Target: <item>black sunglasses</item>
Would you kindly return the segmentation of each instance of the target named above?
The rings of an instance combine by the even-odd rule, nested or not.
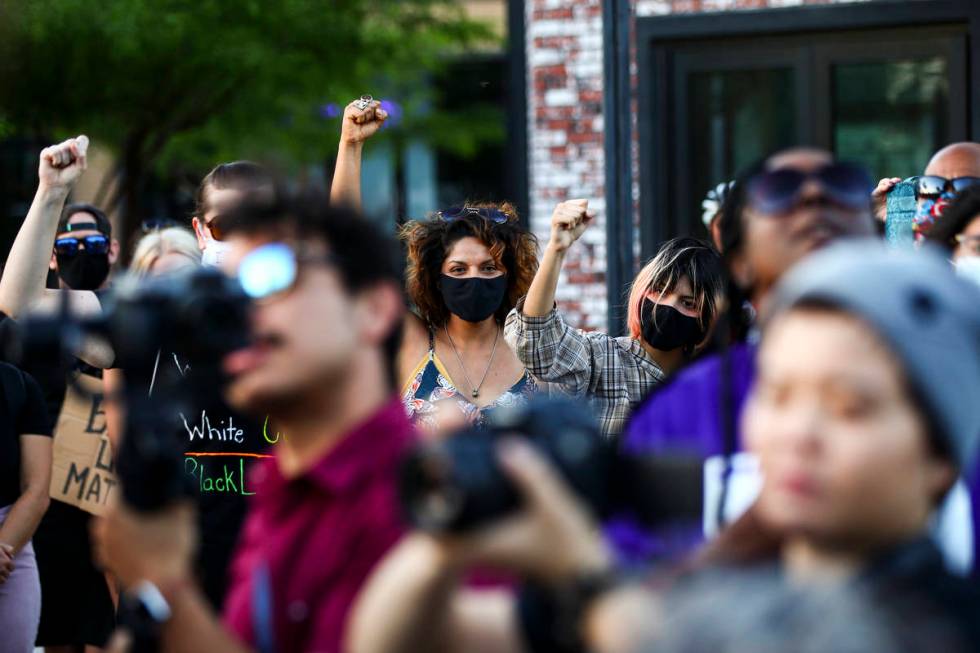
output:
[[[802,189],[808,180],[812,179],[818,182],[827,196],[835,203],[851,209],[869,208],[871,193],[874,187],[870,176],[863,166],[850,163],[833,163],[809,173],[790,168],[763,172],[750,179],[746,187],[749,204],[755,209],[766,214],[779,214],[787,212],[798,203]]]
[[[971,176],[959,177],[952,179],[931,175],[925,175],[915,178],[916,184],[916,197],[938,197],[948,188],[952,188],[955,194],[975,185],[980,184],[980,178]]]
[[[83,245],[85,251],[91,254],[104,254],[108,252],[109,248],[109,242],[108,238],[102,235],[91,235],[80,239],[75,237],[68,237],[57,239],[54,247],[56,255],[64,257],[72,257],[78,254],[80,245]]]
[[[501,224],[506,223],[509,219],[508,215],[497,209],[489,208],[480,208],[463,206],[461,207],[455,207],[437,212],[436,215],[446,221],[451,222],[458,220],[470,215],[476,215],[497,224]]]

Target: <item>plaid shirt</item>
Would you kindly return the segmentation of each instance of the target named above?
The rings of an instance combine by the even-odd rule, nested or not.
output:
[[[505,338],[532,375],[551,384],[551,390],[578,397],[587,396],[591,398],[602,432],[611,437],[619,435],[623,429],[631,411],[665,376],[664,372],[650,357],[637,340],[629,337],[614,337],[598,332],[587,333],[567,325],[555,308],[546,316],[534,317],[523,314],[523,299],[508,316],[505,326]]]

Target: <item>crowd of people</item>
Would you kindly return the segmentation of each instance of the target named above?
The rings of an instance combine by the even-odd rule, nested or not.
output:
[[[565,257],[597,217],[586,198],[558,203],[543,247],[510,203],[474,202],[403,222],[394,240],[361,214],[363,150],[388,118],[379,102],[362,99],[347,105],[330,195],[286,193],[267,169],[246,160],[219,164],[202,180],[189,226],[145,224],[123,275],[110,220],[97,206],[67,202],[87,166],[88,139],[82,135],[41,151],[37,194],[12,246],[0,282],[0,340],[23,341],[34,314],[93,322],[119,314],[121,287],[229,279],[247,310],[245,322],[211,314],[179,337],[134,318],[103,339],[66,338],[67,354],[27,355],[0,364],[5,421],[0,446],[0,650],[333,651],[555,651],[852,650],[857,651],[980,650],[980,461],[980,143],[955,143],[939,151],[916,180],[915,246],[886,244],[887,196],[902,179],[872,180],[864,169],[817,148],[793,147],[773,153],[710,191],[704,203],[704,235],[667,240],[626,288],[627,334],[584,332],[567,322],[555,300]],[[428,512],[477,514],[466,526],[434,527],[411,519],[405,459],[427,450]],[[519,428],[521,414],[537,404],[559,416],[587,408],[595,425],[569,439],[547,444]],[[178,453],[173,492],[155,467],[133,469],[131,459],[159,455],[150,432],[162,431]],[[578,452],[600,450],[642,471],[627,478],[589,459],[569,469]],[[91,476],[104,471],[104,490],[80,471],[78,442],[102,442]],[[144,371],[133,343],[151,338],[151,365]],[[630,506],[661,506],[657,520]]]

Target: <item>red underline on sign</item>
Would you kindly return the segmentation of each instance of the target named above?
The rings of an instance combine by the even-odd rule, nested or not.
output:
[[[246,453],[237,453],[231,452],[227,453],[223,452],[186,452],[184,456],[203,457],[225,457],[229,456],[242,457],[265,458],[273,458],[274,456],[266,454]]]

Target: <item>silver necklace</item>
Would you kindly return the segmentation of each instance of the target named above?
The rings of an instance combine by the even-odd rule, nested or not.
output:
[[[497,329],[489,361],[479,385],[474,386],[470,379],[453,340],[448,330],[448,324],[444,328],[450,343],[467,383],[471,389],[471,394],[474,399],[479,397],[480,390],[486,379],[493,362],[498,339],[499,339],[500,329]]]

